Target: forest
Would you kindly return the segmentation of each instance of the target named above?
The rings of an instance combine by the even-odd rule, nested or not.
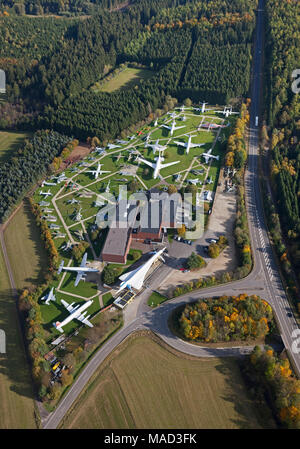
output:
[[[299,212],[300,200],[300,140],[300,105],[299,94],[294,93],[292,89],[293,78],[291,73],[300,67],[300,11],[299,2],[268,0],[267,5],[267,48],[266,75],[271,82],[267,82],[267,105],[266,116],[270,129],[263,128],[263,138],[271,148],[271,181],[273,190],[275,194],[284,236],[287,242],[292,263],[296,270],[298,281],[300,280],[300,216]]]
[[[70,138],[53,131],[37,131],[32,139],[25,141],[24,145],[18,151],[11,159],[1,164],[0,169],[0,222],[5,221],[8,217],[11,211],[24,196],[32,185],[38,181],[41,177],[45,176],[50,165],[56,156],[58,156],[64,147],[70,140]]]
[[[51,31],[52,37],[49,47],[38,44],[41,38],[40,33],[32,33],[33,41],[29,44],[29,58],[25,60],[22,42],[27,42],[26,32],[30,35],[32,30],[29,17],[16,17],[14,21],[24,20],[24,31],[14,34],[13,17],[1,17],[3,25],[2,42],[6,35],[12,36],[2,48],[0,63],[7,73],[7,95],[10,106],[0,105],[0,114],[6,106],[5,120],[0,121],[0,126],[24,129],[53,129],[83,140],[96,135],[101,141],[117,137],[123,129],[148,116],[163,105],[168,94],[181,101],[188,97],[195,101],[204,100],[221,104],[225,103],[232,97],[246,96],[249,89],[251,54],[251,41],[255,23],[253,9],[257,2],[252,0],[236,1],[222,0],[214,1],[176,0],[142,0],[131,4],[127,9],[112,12],[104,9],[99,13],[83,20],[74,20],[68,25],[68,19],[56,19],[63,21],[58,26],[51,17],[52,23],[45,30],[45,38]],[[125,61],[140,62],[155,70],[155,76],[124,92],[117,91],[110,94],[91,92],[91,86],[109,72]],[[33,20],[45,20],[45,18],[37,18]]]
[[[300,381],[294,375],[288,359],[285,353],[278,356],[271,346],[267,346],[263,349],[257,345],[248,359],[247,357],[242,367],[242,372],[245,377],[248,387],[258,404],[262,399],[267,401],[271,407],[277,420],[281,427],[292,429],[300,429]]]
[[[245,293],[238,296],[202,299],[195,303],[186,305],[179,319],[179,330],[186,339],[205,342],[209,342],[232,341],[236,340],[263,339],[273,327],[273,316],[271,306],[265,301],[256,295],[248,296]]]

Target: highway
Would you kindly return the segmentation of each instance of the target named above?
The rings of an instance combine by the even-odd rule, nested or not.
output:
[[[284,345],[288,352],[296,373],[300,378],[300,354],[292,351],[293,338],[292,334],[298,327],[289,305],[272,252],[265,223],[259,186],[258,169],[259,148],[258,143],[258,129],[255,125],[256,118],[259,114],[262,95],[263,20],[264,0],[260,0],[259,5],[257,23],[255,49],[253,64],[253,71],[250,119],[250,134],[248,166],[245,175],[245,189],[249,228],[254,259],[254,266],[252,272],[244,279],[223,285],[190,293],[169,301],[152,310],[145,304],[150,291],[146,289],[140,297],[136,298],[135,313],[130,320],[125,320],[124,327],[105,344],[99,350],[77,378],[54,412],[47,416],[42,423],[44,429],[57,428],[60,422],[77,398],[89,380],[107,356],[128,336],[133,332],[140,329],[150,329],[158,335],[167,343],[179,351],[200,357],[213,357],[242,355],[250,352],[252,347],[205,348],[187,343],[174,336],[168,328],[167,321],[171,312],[181,304],[194,301],[202,297],[218,296],[223,294],[234,295],[241,293],[256,294],[267,300],[271,304],[278,324]],[[171,270],[169,266],[163,266],[151,280],[151,288],[156,289]]]

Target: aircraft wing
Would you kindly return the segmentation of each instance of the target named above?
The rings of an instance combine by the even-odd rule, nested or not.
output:
[[[90,327],[93,327],[93,325],[89,320],[88,322],[88,317],[89,319],[90,315],[86,317],[84,311],[84,313],[80,315],[77,319],[84,324]]]
[[[185,147],[188,145],[186,143],[178,141],[174,141],[174,143],[181,146]]]
[[[177,126],[173,129],[177,130],[180,129],[185,128],[185,124],[184,126]]]
[[[165,168],[176,164],[180,162],[181,161],[177,161],[173,162],[164,164],[161,164],[161,168]]]
[[[78,272],[75,280],[74,286],[77,287],[77,286],[82,278],[83,276],[83,272]]]
[[[68,311],[70,313],[72,313],[74,309],[74,307],[73,306],[62,299],[61,302]]]
[[[206,144],[201,144],[191,143],[190,146],[192,148],[201,147],[205,145]]]
[[[170,130],[172,128],[170,126],[166,125],[163,124],[162,126]]]
[[[85,267],[86,266],[87,258],[87,253],[85,253],[82,260],[80,267]]]
[[[138,158],[139,160],[152,168],[155,169],[156,165],[156,164],[150,162],[144,159],[140,158]]]

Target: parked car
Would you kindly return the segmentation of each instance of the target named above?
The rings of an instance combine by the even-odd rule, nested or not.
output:
[[[208,242],[213,243],[217,243],[217,240],[213,239],[209,239],[211,240]]]

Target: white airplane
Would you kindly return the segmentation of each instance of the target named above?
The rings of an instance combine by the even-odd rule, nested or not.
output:
[[[84,240],[83,230],[78,230],[73,233],[81,240]]]
[[[61,238],[65,238],[66,236],[67,235],[59,232],[56,232],[56,233],[54,237],[56,239]]]
[[[109,193],[110,191],[110,179],[106,187],[105,192],[105,193]]]
[[[73,272],[77,273],[76,279],[74,285],[77,286],[80,281],[80,280],[85,278],[86,273],[91,272],[99,272],[99,270],[94,268],[91,268],[86,266],[87,260],[87,253],[85,253],[81,262],[80,267],[64,267],[64,259],[61,263],[58,270],[58,275],[60,274],[62,270]]]
[[[52,223],[48,226],[49,228],[50,229],[55,230],[59,230],[60,228],[60,226],[56,224]]]
[[[45,215],[41,217],[43,219],[47,221],[54,222],[56,222],[57,221],[57,217],[55,216],[47,215],[47,216]]]
[[[107,144],[108,149],[113,149],[120,148],[120,145],[116,145],[114,144],[108,143],[108,146]]]
[[[140,290],[144,284],[145,278],[149,270],[152,265],[157,259],[161,259],[164,262],[162,255],[166,248],[164,248],[157,252],[143,265],[134,270],[127,273],[118,278],[122,281],[119,288],[118,293],[127,287],[129,289],[133,288],[137,290]]]
[[[186,154],[189,154],[189,150],[192,148],[200,147],[206,145],[204,144],[198,144],[192,143],[192,137],[190,134],[188,137],[188,142],[186,143],[187,142],[174,141],[177,145],[182,146],[186,148]]]
[[[68,204],[76,204],[80,203],[80,201],[74,198],[72,198],[72,199],[67,201]]]
[[[170,130],[170,135],[173,136],[174,131],[176,131],[178,129],[184,128],[185,126],[186,125],[182,126],[176,126],[176,123],[174,119],[171,126],[165,125],[163,124],[162,126]]]
[[[197,177],[196,179],[192,179],[188,180],[189,183],[193,185],[196,185],[200,183],[200,184],[202,183]]]
[[[170,162],[172,163],[163,164],[164,159],[159,152],[159,156],[155,158],[156,163],[151,162],[139,157],[138,158],[139,161],[142,162],[147,165],[154,169],[154,174],[153,178],[156,179],[159,175],[161,169],[174,165],[179,163],[181,161]]]
[[[95,179],[98,179],[99,175],[103,174],[104,173],[110,173],[110,171],[107,171],[101,170],[101,166],[104,164],[98,163],[97,169],[95,170],[87,170],[86,173],[92,173],[95,177]]]
[[[43,213],[52,213],[54,210],[55,209],[49,208],[45,208],[43,211]]]
[[[172,119],[173,118],[174,120],[179,117],[178,116],[175,112],[168,112],[168,115],[170,115]]]
[[[42,195],[46,198],[49,196],[52,196],[52,194],[49,189],[48,192],[46,192],[40,191],[39,194]]]
[[[94,151],[94,152],[99,154],[100,155],[104,155],[106,153],[105,149],[104,149],[100,147],[96,147]]]
[[[157,141],[153,144],[148,144],[145,146],[152,148],[154,155],[156,152],[157,151],[163,151],[168,147],[166,146],[160,145],[159,143],[159,139],[157,139]]]
[[[59,184],[64,181],[67,180],[68,180],[68,178],[65,174],[64,172],[62,173],[61,174],[57,179],[57,184]]]
[[[82,212],[82,207],[80,207],[79,210],[77,210],[75,209],[73,216],[74,217],[73,220],[78,222],[82,220],[82,215],[81,210]]]
[[[50,303],[50,301],[56,301],[56,298],[54,294],[54,287],[53,287],[48,294],[42,297],[41,300],[44,300],[46,305],[49,305]]]
[[[176,107],[177,110],[180,110],[181,113],[183,113],[188,110],[190,109],[184,105],[180,106],[182,107]]]
[[[182,177],[182,175],[181,174],[177,174],[176,176],[175,174],[175,182],[180,182],[180,181]]]
[[[240,114],[239,112],[235,112],[232,110],[232,106],[225,106],[223,110],[224,111],[217,110],[214,112],[219,113],[224,114],[226,118],[233,114]]]
[[[64,251],[67,251],[72,249],[73,245],[70,240],[69,241],[65,243],[62,247],[63,252]]]
[[[61,300],[61,302],[70,314],[66,319],[61,322],[57,321],[58,322],[53,323],[54,327],[60,332],[63,333],[63,329],[62,328],[74,319],[76,319],[90,327],[93,327],[92,323],[89,322],[88,319],[91,315],[85,316],[86,313],[88,313],[83,311],[85,310],[91,306],[93,302],[92,300],[87,301],[87,302],[80,306],[80,305],[73,307],[74,302],[70,304],[63,300]]]
[[[116,142],[119,144],[124,145],[128,143],[128,142],[124,140],[119,140],[119,138]]]
[[[154,127],[156,127],[158,124],[158,119],[156,119],[154,123]]]
[[[203,103],[200,102],[201,106],[202,105],[201,108],[193,108],[193,109],[202,113],[206,113],[204,112],[208,111],[212,109],[206,109],[206,105],[208,104],[207,102],[203,102]]]
[[[152,134],[148,133],[145,139],[145,140],[148,145],[148,143],[150,139],[151,135]]]
[[[210,159],[214,159],[219,160],[219,155],[216,156],[211,154],[212,150],[211,148],[207,153],[202,153],[201,156],[203,156],[205,160],[205,163],[208,164]]]
[[[41,185],[41,187],[48,186],[54,186],[57,184],[55,183],[54,183],[43,181]]]

